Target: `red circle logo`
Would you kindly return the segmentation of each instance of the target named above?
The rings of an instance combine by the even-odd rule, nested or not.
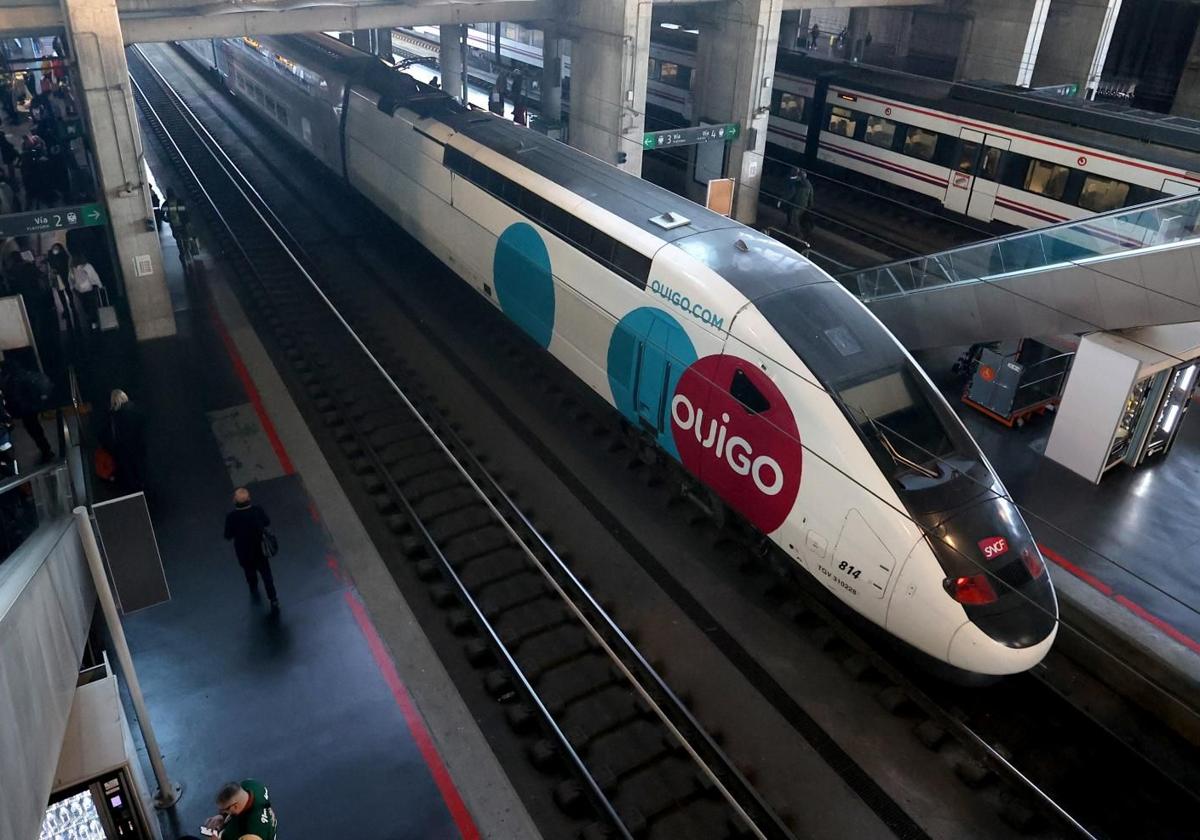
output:
[[[801,481],[802,449],[795,418],[782,393],[766,374],[745,360],[727,356],[707,356],[690,365],[681,376],[671,402],[671,430],[682,464],[764,533],[773,532],[784,522],[795,501]]]
[[[1079,156],[1077,160],[1077,164],[1082,167],[1087,165],[1088,160],[1086,156]]]
[[[885,107],[885,115],[888,116],[892,115],[892,108],[890,107]]]
[[[979,374],[982,379],[987,382],[991,382],[995,379],[996,373],[994,369],[987,365],[980,365]]]

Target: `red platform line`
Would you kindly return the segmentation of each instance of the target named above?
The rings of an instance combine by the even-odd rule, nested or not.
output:
[[[1195,653],[1200,654],[1200,643],[1180,631],[1164,620],[1152,614],[1139,605],[1122,595],[1115,595],[1114,600],[1136,615],[1154,626],[1177,642],[1185,646]]]
[[[1039,547],[1043,555],[1064,569],[1107,596],[1112,597],[1114,593],[1112,587],[1068,560],[1058,553],[1039,543]]]
[[[235,372],[259,420],[278,459],[284,474],[291,475],[295,473],[295,468],[276,430],[265,409],[259,392],[236,347],[211,299],[209,305],[211,319],[231,360]]]
[[[362,603],[353,591],[347,589],[345,597],[369,646],[374,659],[407,723],[410,733],[431,773],[454,822],[464,840],[478,840],[481,836],[440,757],[429,733],[406,688],[401,680],[389,653],[374,627]]]

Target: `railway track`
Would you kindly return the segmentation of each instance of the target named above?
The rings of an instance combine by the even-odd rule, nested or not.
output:
[[[136,98],[144,119],[188,184],[192,207],[202,210],[221,240],[215,244],[237,267],[243,290],[273,332],[361,480],[394,531],[407,534],[406,549],[439,604],[457,607],[449,619],[457,633],[479,634],[465,646],[474,664],[495,664],[485,678],[489,693],[508,704],[510,721],[517,730],[542,730],[531,754],[539,766],[564,766],[569,776],[554,788],[555,799],[566,812],[581,816],[591,810],[601,819],[583,831],[585,837],[708,838],[788,838],[794,836],[591,595],[503,487],[438,412],[433,394],[408,395],[401,384],[410,374],[397,361],[375,357],[345,319],[362,313],[327,294],[302,248],[136,47],[129,56]]]
[[[956,771],[968,783],[986,785],[997,778],[1005,779],[1014,792],[1004,818],[1015,824],[1025,825],[1053,836],[1067,836],[1076,832],[1070,821],[1057,812],[1052,802],[1042,801],[1016,767],[1026,765],[1036,745],[1020,743],[1017,755],[998,743],[1007,737],[1005,727],[1020,726],[1020,717],[1027,709],[1040,709],[1046,698],[1023,690],[1005,697],[1015,708],[1008,716],[989,709],[986,703],[976,704],[968,716],[961,713],[954,695],[934,696],[934,689],[928,693],[871,651],[871,646],[857,641],[854,633],[845,629],[830,636],[828,629],[831,625],[820,614],[820,608],[797,607],[795,591],[788,590],[783,609],[800,621],[802,627],[810,629],[815,639],[843,664],[843,668],[880,696],[880,702],[912,723],[918,737],[932,749],[949,750],[948,743],[956,743],[961,757],[953,759]],[[520,342],[504,338],[504,328],[495,317],[496,346],[507,346],[507,358],[522,368],[540,372],[535,376],[553,381],[556,374],[547,360],[539,358]],[[985,737],[977,734],[975,723],[985,723],[1005,719],[1005,725],[992,727]],[[1086,773],[1086,760],[1062,768],[1063,773]],[[1138,792],[1131,800],[1152,805],[1154,800]],[[590,394],[577,394],[578,405],[587,405]],[[566,802],[576,801],[578,791],[567,790]],[[431,574],[438,567],[424,564],[425,574]],[[524,710],[515,716],[528,721]],[[502,677],[490,677],[489,682],[502,681]],[[569,392],[572,386],[565,382],[562,387]],[[1107,818],[1098,822],[1114,826]],[[1053,724],[1042,731],[1054,732]],[[1032,818],[1043,813],[1043,821]]]

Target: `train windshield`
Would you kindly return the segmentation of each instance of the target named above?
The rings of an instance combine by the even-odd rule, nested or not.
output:
[[[834,397],[859,430],[878,464],[900,489],[918,494],[937,488],[944,492],[969,477],[990,487],[991,479],[972,438],[893,338],[842,287],[834,283],[819,283],[760,298],[755,305]]]

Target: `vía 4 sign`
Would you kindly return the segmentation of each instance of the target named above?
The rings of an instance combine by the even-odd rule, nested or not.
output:
[[[43,209],[30,212],[0,216],[0,237],[20,236],[57,230],[102,225],[108,220],[103,208],[98,202],[79,206],[63,207]]]
[[[645,150],[692,145],[716,141],[728,142],[737,138],[740,133],[740,123],[722,124],[690,127],[654,132],[644,133],[643,146]]]

